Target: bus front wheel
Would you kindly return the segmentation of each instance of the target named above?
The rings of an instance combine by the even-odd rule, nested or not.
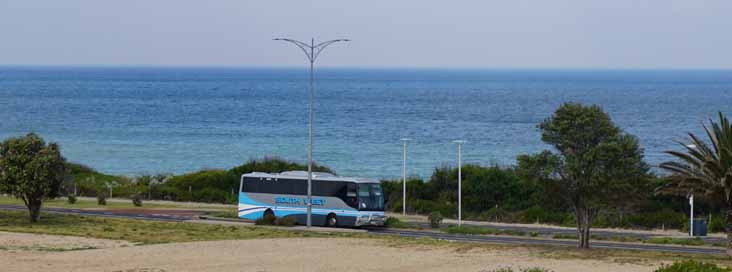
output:
[[[338,222],[337,223],[337,218],[335,214],[332,213],[327,216],[325,224],[326,227],[336,227]]]

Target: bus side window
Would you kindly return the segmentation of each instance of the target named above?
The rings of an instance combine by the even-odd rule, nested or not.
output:
[[[347,183],[346,202],[348,205],[354,208],[358,208],[357,197],[357,187],[355,183]]]
[[[242,186],[242,192],[246,192],[255,193],[259,192],[259,182],[260,182],[258,178],[247,178],[249,179],[244,179]]]

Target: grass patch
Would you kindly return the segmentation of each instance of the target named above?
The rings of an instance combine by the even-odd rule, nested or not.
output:
[[[626,242],[643,242],[644,240],[638,237],[632,236],[621,236],[617,235],[607,236],[591,235],[591,240],[602,241]],[[554,234],[551,239],[579,240],[576,234]]]
[[[66,208],[83,209],[95,208],[116,209],[137,209],[148,208],[146,209],[155,208],[181,208],[181,206],[158,204],[147,202],[144,207],[138,207],[133,205],[132,200],[121,202],[113,201],[108,199],[106,205],[98,205],[96,199],[93,200],[77,198],[75,203],[71,204],[66,197],[62,197],[44,201],[43,207]],[[24,206],[22,200],[6,196],[0,196],[0,204],[5,205],[17,205]]]
[[[212,212],[206,213],[209,215],[213,217],[225,218],[234,219],[239,219],[238,214],[239,213],[235,210],[223,210],[221,211]]]
[[[654,237],[644,241],[645,243],[656,244],[670,244],[675,245],[698,246],[702,246],[705,244],[703,240],[697,237],[695,238],[681,238],[659,237]]]
[[[402,221],[399,219],[395,217],[389,217],[384,221],[384,226],[388,228],[407,229],[423,229],[418,225],[413,224],[411,223]]]
[[[526,236],[527,234],[526,232],[511,230],[506,230],[496,229],[474,226],[461,226],[451,225],[444,229],[443,230],[444,232],[454,234],[460,234],[483,235],[498,235],[521,236]]]
[[[191,223],[148,221],[140,220],[94,217],[74,215],[64,215],[43,213],[40,222],[33,224],[29,223],[27,213],[19,211],[0,211],[0,231],[78,236],[129,241],[142,244],[148,244],[213,240],[251,239],[258,238],[318,237],[352,237],[366,234],[358,233],[324,233],[282,230],[269,228],[248,226],[218,225]]]

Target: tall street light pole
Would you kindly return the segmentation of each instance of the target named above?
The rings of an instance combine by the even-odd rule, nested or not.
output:
[[[462,177],[461,173],[462,163],[462,145],[466,142],[463,140],[452,141],[458,145],[458,226],[461,226],[461,207],[462,209],[461,202],[461,185]]]
[[[337,42],[346,42],[351,40],[345,39],[341,39],[331,40],[319,43],[316,45],[313,37],[310,44],[292,39],[284,38],[275,38],[276,41],[283,41],[291,43],[300,48],[305,54],[310,64],[309,77],[309,96],[308,119],[308,169],[307,192],[307,217],[306,224],[308,228],[312,226],[312,135],[313,113],[314,79],[314,64],[317,58],[326,47]]]
[[[406,216],[406,170],[407,150],[407,142],[411,140],[412,139],[406,138],[401,138],[403,139],[399,139],[403,142],[403,167],[402,171],[403,177],[403,197],[402,214]]]
[[[694,200],[693,191],[690,191],[688,196],[690,208],[689,227],[689,236],[693,237],[694,235]],[[686,145],[686,147],[693,149],[697,149],[697,146],[692,144],[688,144],[690,145]]]

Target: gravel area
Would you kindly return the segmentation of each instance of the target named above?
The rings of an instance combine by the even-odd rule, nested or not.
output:
[[[300,238],[296,239],[274,239],[215,241],[121,247],[59,252],[12,252],[0,250],[0,260],[4,271],[288,271],[417,271],[421,272],[438,271],[489,271],[496,268],[510,266],[514,268],[540,266],[559,272],[586,271],[621,271],[625,272],[642,271],[653,271],[655,266],[613,262],[609,260],[598,260],[554,259],[534,257],[528,249],[494,249],[471,247],[462,248],[448,247],[433,248],[422,245],[408,245],[396,246],[384,245],[384,240],[343,238]],[[58,239],[42,237],[33,239]]]

